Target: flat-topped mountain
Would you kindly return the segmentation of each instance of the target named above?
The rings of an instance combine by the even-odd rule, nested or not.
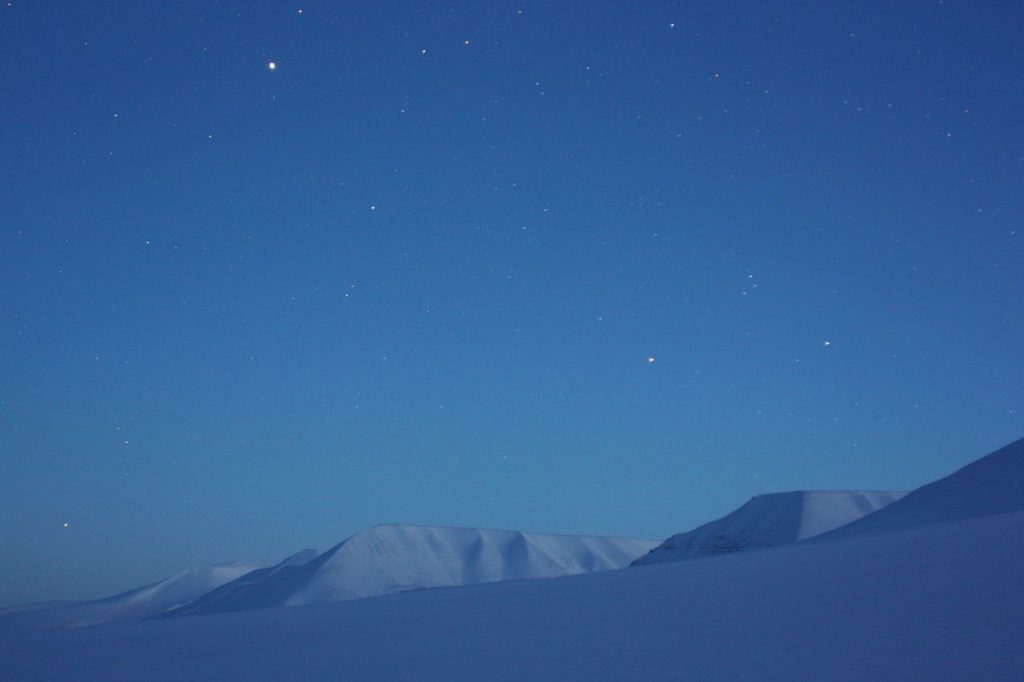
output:
[[[317,556],[292,557],[277,566],[253,572],[167,614],[171,616],[203,614],[279,606],[290,606],[339,601],[434,587],[466,585],[509,580],[561,576],[623,568],[657,543],[609,537],[538,534],[515,531],[405,525],[381,525],[357,534]]]

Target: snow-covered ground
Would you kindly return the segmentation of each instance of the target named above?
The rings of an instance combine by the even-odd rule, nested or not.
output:
[[[641,565],[723,554],[782,545],[813,537],[851,522],[880,509],[904,496],[904,492],[818,491],[795,491],[756,496],[730,514],[685,533],[674,535],[647,554],[637,560],[634,565]]]
[[[574,680],[738,680],[961,681],[1017,682],[1024,677],[1024,591],[1019,587],[1024,565],[1024,488],[1017,485],[1024,470],[1024,444],[1022,440],[847,527],[806,540],[764,549],[550,579],[514,580],[286,608],[269,608],[63,630],[8,631],[0,635],[0,680],[56,681],[299,680],[528,680],[539,682]],[[303,555],[290,566],[300,569],[317,561]]]

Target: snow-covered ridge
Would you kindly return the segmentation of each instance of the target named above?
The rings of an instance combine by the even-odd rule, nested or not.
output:
[[[919,488],[890,506],[862,519],[840,528],[819,539],[823,540],[866,532],[873,532],[904,527],[942,523],[1024,511],[1024,439],[1020,439],[963,467],[950,475]]]
[[[724,554],[786,544],[816,536],[854,521],[889,505],[908,493],[892,491],[793,491],[756,496],[730,514],[685,533],[674,535],[646,555],[636,560],[633,565],[641,565]]]
[[[590,536],[550,535],[512,531],[383,524],[355,535],[322,554],[312,549],[303,550],[270,567],[238,562],[190,569],[153,584],[95,601],[68,601],[28,604],[0,609],[0,633],[12,631],[79,627],[160,617],[345,600],[430,587],[453,586],[517,579],[560,576],[626,567],[631,561],[653,547],[657,542]]]
[[[277,566],[244,576],[167,615],[193,615],[279,606],[291,606],[348,600],[433,587],[466,585],[510,580],[561,576],[622,568],[653,546],[655,542],[606,537],[537,534],[515,531],[405,525],[380,525],[353,536],[320,555],[299,560],[295,556]]]

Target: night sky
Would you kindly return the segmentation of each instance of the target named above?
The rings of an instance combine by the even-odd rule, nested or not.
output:
[[[235,560],[275,561],[306,546],[323,549],[377,522],[420,523],[662,538],[724,514],[757,493],[797,489],[908,489],[924,484],[1024,434],[1024,5],[1018,2],[628,1],[286,2],[11,0],[0,12],[0,604],[51,598],[93,598],[151,582],[193,565]]]

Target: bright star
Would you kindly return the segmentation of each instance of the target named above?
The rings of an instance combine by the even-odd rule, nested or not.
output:
[[[276,70],[277,66],[275,61],[270,61],[267,66],[268,69],[272,71]]]

